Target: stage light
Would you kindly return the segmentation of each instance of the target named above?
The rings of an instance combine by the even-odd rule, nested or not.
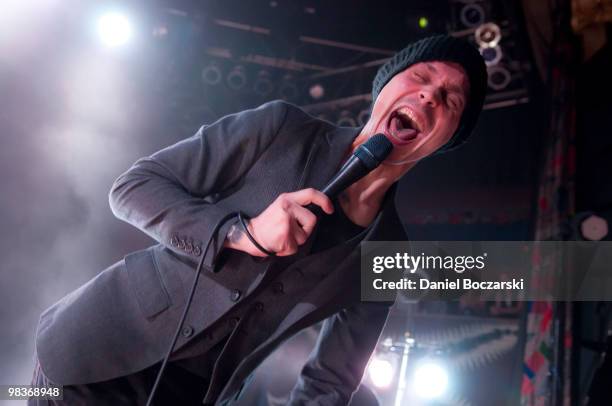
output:
[[[309,87],[309,94],[313,99],[317,100],[321,99],[324,95],[325,91],[324,87],[320,84],[315,84]]]
[[[465,26],[470,28],[475,27],[483,23],[485,19],[485,12],[482,6],[478,4],[472,3],[474,4],[467,4],[461,9],[460,14],[460,20]]]
[[[428,25],[428,19],[425,17],[420,17],[418,20],[418,24],[421,29],[425,29]]]
[[[339,117],[336,122],[337,126],[354,127],[358,126],[350,111],[346,110],[345,110],[340,113]]]
[[[166,37],[168,35],[169,31],[167,26],[163,24],[161,24],[153,28],[152,33],[153,37],[160,38]]]
[[[497,24],[493,23],[486,23],[478,27],[475,32],[475,40],[479,47],[484,48],[488,47],[491,48],[496,47],[499,43],[501,39],[501,29]]]
[[[222,74],[220,69],[214,62],[202,69],[201,73],[201,77],[204,84],[211,85],[216,85],[221,82]]]
[[[261,70],[258,74],[258,76],[255,82],[253,90],[257,94],[263,97],[268,96],[272,91],[274,86],[270,78],[269,72],[265,70]]]
[[[440,365],[432,361],[427,361],[419,365],[418,365],[414,373],[413,387],[415,392],[419,397],[429,399],[439,398],[441,396],[446,392],[448,385],[448,375],[445,369]]]
[[[108,13],[101,16],[98,21],[97,28],[98,34],[105,45],[113,47],[122,45],[128,42],[132,35],[132,28],[128,19],[125,15],[113,12],[114,13]]]
[[[510,83],[512,78],[510,72],[505,68],[501,66],[497,65],[498,66],[491,66],[487,68],[488,76],[488,86],[492,89],[497,91],[502,90],[507,87]]]
[[[381,388],[385,388],[389,386],[393,380],[394,374],[394,370],[393,366],[390,361],[383,359],[378,358],[374,358],[370,363],[368,369],[369,374],[372,382],[376,387]]]
[[[603,218],[596,215],[589,215],[580,225],[580,231],[582,236],[585,240],[596,241],[602,240],[609,233],[607,221]]]
[[[246,84],[246,74],[242,66],[239,65],[234,67],[228,75],[226,80],[229,87],[234,90],[239,90],[243,88]]]
[[[499,45],[493,47],[482,47],[478,49],[482,55],[486,65],[489,66],[497,65],[500,61],[503,55],[503,53]]]

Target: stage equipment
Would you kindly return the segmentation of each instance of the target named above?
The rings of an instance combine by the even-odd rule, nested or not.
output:
[[[336,122],[336,123],[339,126],[354,127],[358,126],[353,116],[349,110],[342,110]]]
[[[487,82],[489,87],[494,90],[499,91],[504,89],[511,83],[512,77],[509,71],[505,67],[499,66],[491,66],[487,68],[488,77]]]
[[[608,235],[609,231],[608,222],[606,213],[598,215],[590,211],[583,212],[579,212],[570,220],[569,225],[571,229],[571,238],[574,239],[581,240],[598,241],[603,239]]]
[[[204,84],[213,86],[219,84],[222,78],[222,74],[221,70],[217,64],[213,62],[207,66],[202,69],[201,74],[201,78]]]
[[[461,23],[466,27],[471,28],[475,27],[484,23],[485,19],[485,11],[482,5],[474,2],[469,4],[464,4],[459,13]]]
[[[525,74],[531,68],[527,53],[523,49],[529,45],[519,43],[520,33],[520,22],[516,21],[519,5],[504,4],[490,0],[451,0],[451,11],[450,34],[459,37],[463,37],[474,44],[483,57],[488,69],[488,92],[485,100],[484,109],[492,109],[525,103],[529,101],[529,96]]]
[[[227,76],[226,81],[229,88],[233,90],[239,90],[243,88],[246,84],[247,80],[246,73],[244,67],[240,65],[236,65],[230,72]]]
[[[500,46],[496,45],[495,47],[484,47],[479,48],[479,51],[483,57],[487,66],[492,66],[496,65],[501,61],[503,54]]]
[[[322,85],[317,83],[309,87],[309,94],[312,99],[317,100],[321,99],[325,94],[325,90],[323,86]]]
[[[476,43],[482,48],[491,48],[496,47],[499,43],[502,37],[500,28],[497,24],[493,23],[487,23],[479,26],[476,30],[474,35]]]
[[[254,92],[260,96],[265,97],[272,93],[274,86],[270,77],[270,73],[266,70],[261,70],[259,72],[253,88]]]

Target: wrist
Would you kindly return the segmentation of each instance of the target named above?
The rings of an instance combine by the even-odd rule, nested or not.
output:
[[[238,214],[238,219],[246,236],[259,253],[258,252],[257,256],[274,256],[277,254],[274,252],[269,250],[263,246],[257,241],[255,236],[254,227],[250,223],[248,218],[245,219],[242,213],[240,211]]]
[[[237,220],[230,226],[224,242],[224,247],[242,251],[252,256],[265,257],[266,255],[254,245],[248,237],[243,226],[239,220]],[[250,221],[245,219],[245,223],[251,233],[253,233],[252,224],[251,226]]]

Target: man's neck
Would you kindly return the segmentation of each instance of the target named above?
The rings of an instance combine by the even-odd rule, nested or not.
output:
[[[354,223],[364,227],[368,226],[379,211],[385,194],[389,187],[393,184],[392,180],[381,177],[375,173],[376,169],[344,190],[339,196],[339,202],[344,212]]]

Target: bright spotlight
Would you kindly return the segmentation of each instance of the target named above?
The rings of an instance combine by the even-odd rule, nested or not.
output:
[[[97,27],[99,36],[104,44],[110,46],[117,46],[125,44],[130,38],[132,34],[132,29],[129,20],[125,15],[118,13],[108,13],[101,16],[98,21]]]
[[[448,375],[444,368],[437,364],[432,362],[428,362],[420,365],[416,368],[414,375],[414,389],[417,395],[422,398],[432,399],[442,396],[448,387]]]
[[[371,380],[374,385],[379,388],[384,388],[388,387],[391,383],[393,379],[394,373],[394,369],[392,364],[387,360],[375,358],[371,362],[368,369]]]

